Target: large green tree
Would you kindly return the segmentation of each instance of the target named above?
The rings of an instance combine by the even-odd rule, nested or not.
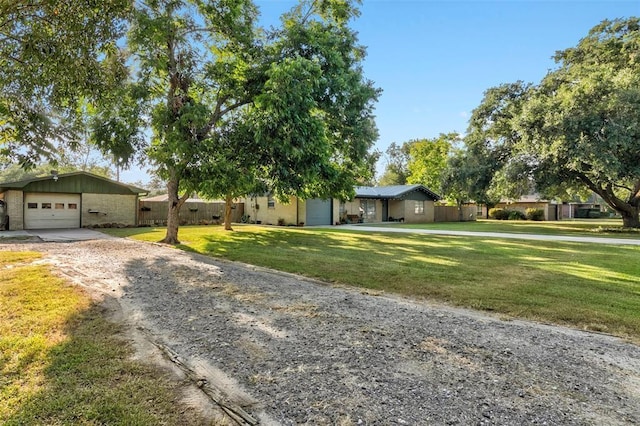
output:
[[[307,197],[348,197],[357,176],[368,168],[367,153],[376,136],[371,107],[379,92],[362,75],[361,62],[365,54],[348,22],[359,13],[354,2],[341,0],[304,1],[283,17],[281,28],[269,32],[256,26],[258,10],[250,0],[222,0],[215,2],[195,0],[150,0],[137,3],[128,45],[140,74],[123,93],[122,110],[114,114],[112,108],[98,112],[95,126],[98,143],[106,150],[117,148],[124,158],[144,126],[143,111],[149,110],[152,139],[147,151],[160,176],[167,181],[169,204],[167,233],[163,242],[178,243],[178,212],[192,190],[200,190],[205,195],[232,198],[261,185],[282,198],[288,195]]]
[[[464,151],[459,155],[464,157],[465,172],[448,171],[448,185],[457,186],[456,177],[465,180],[469,186],[468,192],[471,200],[492,207],[504,197],[517,198],[530,190],[530,180],[525,176],[520,180],[514,178],[515,167],[518,157],[514,156],[515,148],[521,140],[521,136],[513,127],[514,121],[521,113],[530,85],[520,82],[505,84],[486,90],[479,106],[473,110],[464,140]]]
[[[199,158],[197,172],[200,177],[196,187],[197,192],[201,195],[208,198],[223,198],[225,202],[224,224],[225,230],[232,230],[231,217],[234,199],[249,195],[262,194],[269,191],[264,175],[265,168],[263,168],[255,154],[255,141],[247,119],[240,114],[236,114],[236,119],[227,120],[207,142],[208,142],[198,154]]]
[[[491,199],[497,195],[515,197],[534,191],[547,198],[572,199],[588,190],[596,193],[613,209],[622,216],[624,227],[640,227],[640,58],[640,21],[637,17],[603,22],[595,27],[574,47],[556,53],[557,69],[550,71],[537,85],[526,85],[520,82],[502,85],[488,90],[480,106],[474,110],[465,142],[468,157],[485,166],[477,168],[477,183]]]
[[[350,198],[357,179],[371,174],[375,155],[368,151],[377,135],[372,115],[372,104],[379,92],[363,76],[361,65],[365,50],[358,45],[356,34],[348,27],[349,19],[358,13],[348,2],[303,2],[283,17],[283,27],[268,35],[271,42],[261,51],[268,61],[262,81],[250,104],[241,106],[209,139],[200,163],[199,192],[210,197],[224,197],[227,202],[225,228],[230,229],[230,207],[233,197],[269,191],[282,201],[293,195],[301,198],[322,197]]]
[[[98,2],[90,0],[0,0],[0,154],[12,162],[17,162],[28,168],[43,160],[56,160],[61,145],[74,147],[81,140],[83,111],[81,107],[88,99],[95,101],[123,79],[126,71],[116,43],[123,33],[132,2],[128,0],[105,0]]]
[[[394,142],[385,151],[385,157],[386,163],[384,172],[379,181],[379,184],[383,186],[394,185],[406,185],[409,173],[408,169],[409,157],[409,151],[410,145],[406,143],[400,145]]]
[[[514,123],[513,129],[521,135],[521,142],[514,153],[523,159],[537,186],[543,190],[555,190],[568,187],[585,186],[600,196],[608,205],[622,216],[624,226],[636,228],[640,226],[640,18],[634,18],[605,21],[595,27],[574,47],[559,52],[554,56],[559,66],[526,94],[522,112]]]
[[[450,133],[448,134],[441,134],[436,138],[415,140],[408,142],[409,146],[409,161],[407,166],[409,173],[407,179],[407,183],[414,184],[422,184],[440,193],[443,173],[447,165],[447,160],[454,146],[460,142],[460,136],[456,133]]]

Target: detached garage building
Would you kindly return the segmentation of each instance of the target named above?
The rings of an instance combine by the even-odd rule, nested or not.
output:
[[[4,203],[5,214],[8,218],[8,230],[78,228],[113,223],[128,225],[137,225],[138,203],[139,196],[148,191],[85,172],[74,172],[76,173],[58,174],[16,182],[0,183],[0,198]]]

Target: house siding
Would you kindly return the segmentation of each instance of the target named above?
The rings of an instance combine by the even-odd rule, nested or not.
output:
[[[380,191],[366,187],[358,187],[357,198],[344,202],[342,209],[340,200],[333,199],[331,209],[333,223],[342,223],[355,222],[362,216],[364,223],[379,223],[392,217],[394,221],[401,218],[407,223],[429,223],[435,221],[435,200],[438,196],[432,193],[427,189],[417,184],[407,189],[403,187],[399,188],[381,187]],[[276,225],[279,219],[283,219],[286,225],[304,222],[308,212],[308,203],[304,200],[299,200],[292,196],[290,204],[284,204],[276,202],[274,208],[268,208],[268,197],[259,197],[247,198],[245,203],[246,213],[251,216],[251,221],[258,221],[262,224],[271,225]],[[362,215],[361,204],[365,200],[368,207],[375,206],[375,215]],[[420,214],[415,213],[415,201],[424,201],[424,211]],[[386,215],[384,210],[385,202],[387,206]],[[395,195],[392,194],[392,190],[399,193]]]
[[[259,221],[263,224],[270,225],[277,225],[279,219],[282,219],[286,225],[297,224],[299,217],[304,219],[306,210],[300,211],[296,197],[292,197],[287,204],[276,201],[273,208],[268,208],[268,196],[261,196],[247,199],[246,208],[246,213],[250,215],[250,221]]]
[[[6,202],[7,210],[6,212],[9,217],[9,230],[24,230],[24,219],[23,215],[24,201],[23,191],[9,190],[4,193],[4,201]]]
[[[405,217],[405,201],[389,200],[389,208],[388,213],[389,217],[396,219],[403,218]]]
[[[82,211],[81,218],[81,227],[88,227],[110,223],[115,223],[134,226],[137,220],[138,201],[136,195],[108,194],[82,193],[81,204]]]
[[[434,201],[428,200],[406,200],[403,202],[404,206],[404,221],[407,223],[429,223],[435,221],[434,213],[434,209],[435,205]],[[415,214],[415,201],[424,201],[424,213],[420,214]]]
[[[122,194],[131,195],[133,192],[131,188],[125,185],[102,178],[83,173],[67,176],[61,175],[57,181],[51,178],[37,180],[29,183],[22,188],[23,192],[72,193],[112,194]]]

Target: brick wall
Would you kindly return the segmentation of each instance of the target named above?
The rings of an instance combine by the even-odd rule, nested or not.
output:
[[[434,209],[435,205],[433,201],[427,200],[422,200],[424,208],[422,213],[415,213],[416,200],[404,200],[404,221],[407,223],[427,223],[434,222]]]
[[[9,217],[9,230],[20,230],[24,229],[23,212],[23,206],[24,200],[22,191],[10,190],[4,193],[4,199],[7,205],[7,214]]]
[[[86,193],[82,195],[82,213],[81,222],[83,227],[103,224],[108,223],[115,223],[129,225],[136,225],[137,201],[136,195],[104,194],[98,194]]]
[[[250,215],[250,221],[259,221],[263,224],[273,225],[277,225],[279,219],[283,219],[285,224],[296,224],[299,217],[298,204],[295,197],[291,197],[289,204],[284,204],[274,200],[274,207],[268,207],[268,197],[260,196],[253,199],[248,199],[245,205],[245,213]],[[305,221],[301,217],[299,221]]]

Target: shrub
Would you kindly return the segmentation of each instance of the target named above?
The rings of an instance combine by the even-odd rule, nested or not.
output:
[[[526,214],[518,210],[511,210],[513,211],[508,211],[508,220],[525,220],[526,218]]]
[[[544,212],[542,209],[531,208],[527,208],[526,211],[526,217],[528,220],[537,221],[542,221],[545,219]]]
[[[501,208],[493,208],[491,209],[490,209],[488,214],[489,218],[499,220],[507,220],[509,216],[509,211]]]

